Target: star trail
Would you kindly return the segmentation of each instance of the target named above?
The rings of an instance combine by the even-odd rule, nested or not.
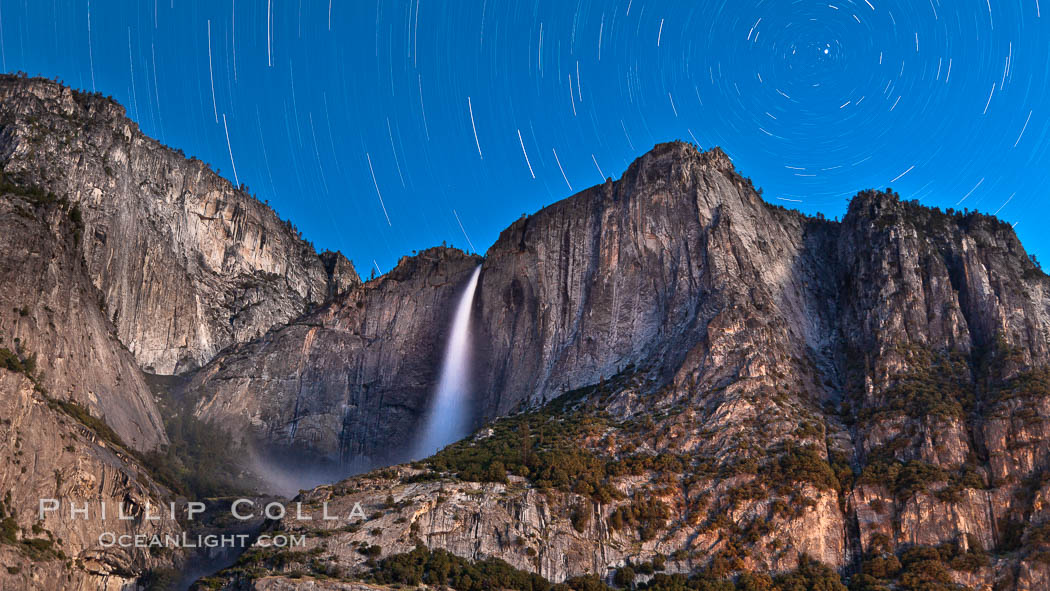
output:
[[[848,198],[861,189],[888,186],[927,205],[994,213],[1014,226],[1028,250],[1050,261],[1050,234],[1043,229],[1050,189],[1050,27],[1038,0],[807,0],[595,1],[406,0],[369,2],[305,0],[111,2],[0,0],[0,58],[5,71],[23,71],[115,97],[148,134],[202,159],[291,219],[318,248],[341,249],[361,269],[390,269],[402,254],[445,242],[470,250],[485,249],[512,220],[619,173],[657,142],[680,139],[708,148],[720,145],[771,202],[834,218],[843,215]]]

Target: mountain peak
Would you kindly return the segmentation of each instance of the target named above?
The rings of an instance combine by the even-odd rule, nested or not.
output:
[[[858,192],[850,201],[847,210],[847,216],[862,216],[874,219],[891,211],[901,203],[900,195],[888,188],[885,190],[869,189]]]
[[[643,168],[651,168],[666,162],[684,162],[693,160],[726,173],[735,172],[735,167],[730,158],[721,148],[717,146],[705,151],[694,144],[678,140],[669,142],[659,143],[634,161],[628,169],[629,173],[632,169]]]

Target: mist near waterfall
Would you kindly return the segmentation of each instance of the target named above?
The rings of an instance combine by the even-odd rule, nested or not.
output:
[[[469,410],[470,390],[469,378],[471,361],[470,325],[472,305],[481,270],[480,264],[475,269],[461,295],[457,305],[442,365],[438,387],[427,414],[422,433],[415,447],[413,457],[420,458],[430,456],[445,446],[466,436],[469,431],[470,414]]]
[[[478,264],[459,294],[446,342],[436,389],[424,416],[423,425],[414,441],[409,438],[404,447],[384,459],[361,457],[348,464],[329,457],[314,456],[302,450],[286,449],[262,440],[246,440],[242,451],[254,488],[263,494],[292,498],[304,490],[331,483],[398,462],[424,458],[469,434],[472,415],[470,378],[472,370],[471,313],[481,270]]]

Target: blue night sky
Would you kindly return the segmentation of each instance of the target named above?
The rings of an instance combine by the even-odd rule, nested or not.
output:
[[[4,70],[61,79],[72,86],[114,96],[147,133],[210,163],[226,177],[246,184],[318,246],[346,252],[366,277],[371,266],[387,271],[401,255],[443,242],[483,252],[515,218],[621,173],[631,161],[661,141],[680,139],[724,149],[772,202],[836,218],[844,213],[847,199],[860,189],[887,186],[929,205],[996,213],[1015,227],[1029,251],[1050,262],[1050,232],[1045,232],[1050,166],[1050,0],[954,0],[888,0],[508,1],[182,0],[0,0],[0,45]]]

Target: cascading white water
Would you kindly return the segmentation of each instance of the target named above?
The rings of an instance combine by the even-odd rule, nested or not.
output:
[[[470,321],[472,305],[481,269],[480,264],[474,271],[461,296],[454,315],[452,327],[441,369],[438,388],[428,413],[423,432],[416,447],[415,457],[420,458],[431,455],[445,446],[467,435],[469,426],[469,388],[468,377],[470,369]]]

